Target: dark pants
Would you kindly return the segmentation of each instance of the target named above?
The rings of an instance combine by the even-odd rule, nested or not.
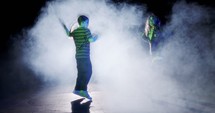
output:
[[[92,73],[92,65],[90,59],[91,58],[76,58],[77,64],[78,76],[76,82],[75,90],[83,90],[87,91],[87,86],[90,80]]]

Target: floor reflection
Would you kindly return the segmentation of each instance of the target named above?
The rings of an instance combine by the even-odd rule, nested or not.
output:
[[[76,100],[71,102],[71,105],[72,113],[90,113],[90,105],[92,101],[88,101],[84,103],[81,102],[85,99],[83,98]]]

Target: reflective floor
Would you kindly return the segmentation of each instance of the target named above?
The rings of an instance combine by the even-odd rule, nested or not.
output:
[[[6,99],[1,100],[0,105],[0,113],[104,113],[101,107],[101,105],[96,101],[100,101],[102,99],[99,99],[100,93],[94,89],[90,89],[90,94],[91,94],[93,98],[94,96],[93,101],[88,101],[90,100],[78,96],[71,93],[73,89],[73,87],[55,87],[51,88],[46,88],[42,90],[36,92],[32,92],[27,94],[22,94],[14,95],[13,97]]]
[[[73,94],[72,91],[73,87],[62,87],[64,86],[59,87],[45,88],[39,91],[32,92],[27,94],[20,94],[16,95],[15,93],[13,97],[7,99],[1,100],[0,105],[0,113],[156,113],[173,113],[172,111],[176,111],[174,113],[209,113],[215,113],[215,102],[211,101],[199,101],[203,99],[196,100],[182,99],[183,98],[174,99],[178,101],[170,101],[172,97],[166,97],[161,100],[162,99],[156,98],[158,99],[155,98],[150,101],[152,106],[150,107],[154,107],[154,109],[150,108],[151,109],[148,109],[142,105],[138,105],[141,107],[137,107],[144,109],[141,111],[130,112],[128,108],[124,108],[127,111],[121,110],[123,109],[123,104],[129,104],[129,102],[125,103],[122,100],[122,103],[118,102],[116,102],[121,100],[115,100],[117,101],[112,103],[113,110],[112,108],[104,107],[104,100],[102,92],[98,90],[91,84],[89,90],[90,88],[90,93],[93,98],[92,102],[86,99]],[[176,110],[176,109],[180,109],[180,111],[178,112]],[[180,103],[183,103],[186,102],[186,105]],[[117,110],[115,110],[117,108],[121,108]]]

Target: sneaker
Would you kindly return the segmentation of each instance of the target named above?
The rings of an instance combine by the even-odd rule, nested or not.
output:
[[[87,91],[81,90],[74,90],[73,93],[82,97],[84,97],[90,100],[92,100],[92,96],[91,98]]]

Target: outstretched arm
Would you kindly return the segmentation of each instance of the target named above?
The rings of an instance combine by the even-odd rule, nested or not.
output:
[[[68,28],[66,26],[60,18],[59,20],[65,31],[68,37],[69,35],[70,37],[70,32]]]

